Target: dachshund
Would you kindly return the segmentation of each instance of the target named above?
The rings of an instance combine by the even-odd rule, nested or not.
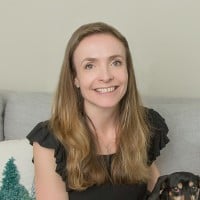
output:
[[[200,200],[200,178],[199,176],[189,172],[176,172],[171,174],[162,176],[159,177],[155,186],[153,190],[148,197],[147,200]]]

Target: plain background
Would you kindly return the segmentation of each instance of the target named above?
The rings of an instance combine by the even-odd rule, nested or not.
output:
[[[133,58],[134,66],[139,90],[142,95],[152,96],[183,97],[188,97],[195,98],[200,97],[200,0],[125,0],[121,1],[111,0],[25,0],[0,0],[0,89],[6,90],[29,91],[37,91],[54,92],[56,87],[67,41],[75,29],[81,25],[89,22],[102,21],[115,26],[121,33],[125,35],[129,43]]]

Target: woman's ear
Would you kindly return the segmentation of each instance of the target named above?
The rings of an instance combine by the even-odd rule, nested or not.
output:
[[[78,89],[80,87],[79,83],[79,79],[78,81],[77,77],[75,77],[74,82],[75,85]]]

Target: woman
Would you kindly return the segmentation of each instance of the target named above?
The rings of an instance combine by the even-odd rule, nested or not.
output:
[[[147,190],[151,191],[156,181],[159,176],[159,172],[154,162],[160,151],[165,145],[169,141],[166,135],[168,130],[164,120],[158,113],[153,110],[142,107],[137,89],[131,56],[127,40],[114,28],[104,23],[90,23],[82,26],[75,31],[68,43],[66,50],[55,99],[50,120],[38,124],[27,137],[33,145],[33,149],[35,170],[35,179],[36,195],[38,200],[44,199],[75,200],[100,200],[111,199],[115,200],[122,199],[131,200],[136,199],[140,200],[144,198]]]

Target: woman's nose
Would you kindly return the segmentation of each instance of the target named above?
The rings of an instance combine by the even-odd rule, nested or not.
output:
[[[114,76],[111,69],[108,67],[101,67],[100,74],[100,80],[104,82],[108,82],[114,79]]]

